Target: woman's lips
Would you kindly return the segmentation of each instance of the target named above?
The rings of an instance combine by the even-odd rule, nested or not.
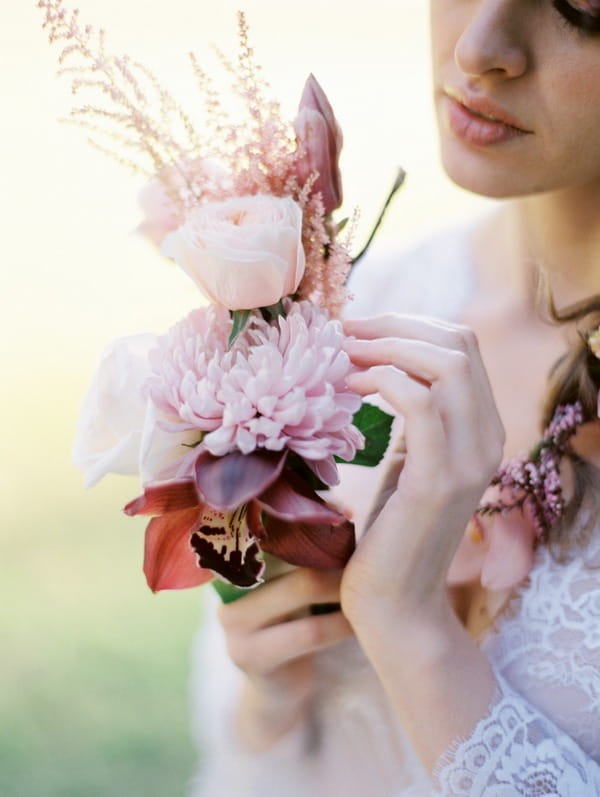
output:
[[[516,119],[497,106],[486,100],[476,99],[464,102],[453,94],[446,92],[444,97],[449,128],[457,137],[470,144],[477,146],[485,146],[504,143],[529,134],[533,132],[523,128]]]

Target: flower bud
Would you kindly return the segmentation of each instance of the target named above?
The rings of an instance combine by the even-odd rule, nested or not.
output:
[[[326,215],[330,213],[341,205],[343,197],[341,175],[338,162],[343,142],[341,129],[334,115],[333,110],[322,88],[311,73],[306,82],[300,102],[298,115],[293,123],[301,156],[296,165],[296,173],[301,185],[314,173],[319,173],[311,191],[321,194]]]

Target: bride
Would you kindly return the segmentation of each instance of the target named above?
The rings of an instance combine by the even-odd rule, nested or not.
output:
[[[600,382],[600,348],[593,339],[600,313],[600,0],[430,0],[435,99],[443,164],[452,180],[471,191],[502,200],[494,214],[466,228],[434,238],[408,257],[356,273],[357,317],[346,322],[351,359],[363,369],[352,376],[352,387],[364,395],[378,393],[398,414],[398,436],[356,550],[343,573],[296,569],[218,611],[200,641],[198,719],[205,731],[203,763],[195,786],[198,795],[349,795],[600,795],[600,438],[597,401]],[[483,496],[490,506],[506,493],[485,492],[501,461],[507,480],[519,470],[519,452],[529,452],[542,438],[561,480],[545,484],[542,518],[520,510],[474,514]],[[359,520],[376,492],[362,472],[358,480],[347,473],[344,500]],[[342,610],[311,614],[310,606],[337,603]],[[226,647],[234,664],[228,664],[218,645]]]

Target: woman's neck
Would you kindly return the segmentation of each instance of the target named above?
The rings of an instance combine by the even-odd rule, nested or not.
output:
[[[507,225],[512,228],[515,250],[512,265],[521,275],[514,274],[514,286],[520,288],[521,295],[530,297],[536,274],[540,269],[547,280],[557,308],[565,307],[600,292],[600,185],[593,185],[509,201],[504,210]]]
[[[484,221],[478,229],[473,242],[475,257],[479,265],[479,279],[483,295],[487,296],[487,312],[513,318],[517,321],[530,317],[535,311],[537,290],[540,272],[546,277],[557,307],[562,308],[600,292],[600,185],[504,201],[499,209]]]

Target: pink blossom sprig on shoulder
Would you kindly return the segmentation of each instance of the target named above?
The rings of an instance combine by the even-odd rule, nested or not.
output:
[[[561,483],[560,468],[561,462],[568,450],[570,441],[583,421],[583,410],[580,401],[571,404],[561,405],[557,408],[553,417],[542,438],[529,455],[514,458],[503,464],[493,478],[491,485],[500,489],[499,499],[481,504],[478,509],[479,514],[484,515],[505,514],[511,510],[527,508],[533,521],[537,538],[544,538],[562,516],[566,507]]]

